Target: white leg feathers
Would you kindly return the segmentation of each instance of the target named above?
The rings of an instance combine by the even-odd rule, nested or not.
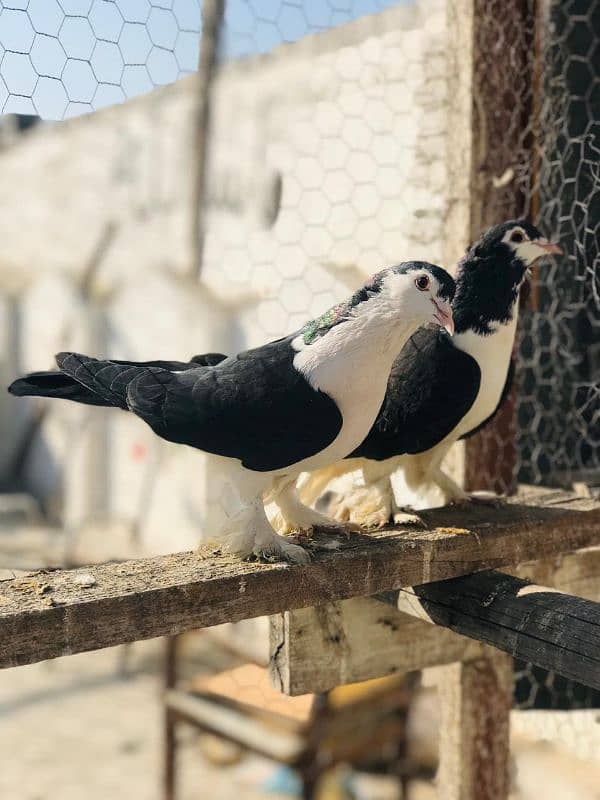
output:
[[[237,461],[221,459],[219,465],[220,472],[231,491],[227,509],[223,508],[223,517],[218,525],[208,533],[208,538],[243,558],[253,556],[270,561],[284,560],[293,563],[304,564],[310,562],[310,555],[305,549],[280,535],[273,529],[267,517],[264,506],[263,495],[269,488],[272,480],[271,476],[246,470]]]
[[[223,526],[219,537],[230,551],[244,557],[253,555],[264,560],[273,561],[285,560],[294,563],[306,563],[310,562],[310,556],[305,549],[298,545],[277,534],[268,521],[263,504],[262,498],[258,497],[253,500],[251,504],[233,517]]]
[[[286,476],[286,477],[275,482],[270,498],[275,504],[278,510],[273,519],[274,523],[279,531],[283,533],[298,532],[309,533],[315,528],[321,528],[339,530],[342,526],[333,519],[309,507],[302,502],[295,481]]]

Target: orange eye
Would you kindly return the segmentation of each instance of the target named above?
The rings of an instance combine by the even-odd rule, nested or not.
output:
[[[423,274],[415,279],[415,284],[418,290],[422,291],[426,291],[430,285],[430,281],[428,277]]]

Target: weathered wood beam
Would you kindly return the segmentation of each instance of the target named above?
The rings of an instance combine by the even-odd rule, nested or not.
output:
[[[202,29],[200,40],[195,117],[195,146],[194,150],[195,166],[193,177],[191,212],[192,232],[192,245],[191,249],[193,261],[190,267],[190,276],[194,277],[200,275],[203,265],[204,245],[206,226],[207,189],[212,98],[213,84],[217,65],[218,51],[225,8],[225,0],[204,0],[202,6]]]
[[[271,649],[270,672],[273,683],[283,693],[294,696],[315,692],[324,692],[338,686],[390,675],[399,674],[484,656],[486,648],[478,642],[400,612],[373,599],[358,597],[322,606],[293,610],[271,617],[270,644]]]
[[[528,582],[507,574],[491,571],[399,590],[386,595],[385,602],[393,604],[402,611],[492,646],[513,656],[537,665],[593,688],[600,689],[600,604]]]
[[[454,662],[471,660],[487,656],[491,648],[449,629],[435,626],[367,597],[355,597],[319,607],[296,609],[271,617],[271,651],[270,668],[273,681],[286,694],[299,695],[311,692],[323,692],[340,685]],[[509,570],[519,577],[600,603],[600,548],[590,548],[565,555],[522,564]]]
[[[484,658],[442,667],[437,676],[441,712],[440,727],[440,762],[437,779],[444,800],[506,800],[509,794],[510,778],[509,723],[513,692],[512,658],[496,651]]]
[[[503,0],[501,20],[491,10],[489,0],[471,0],[473,34],[470,66],[472,71],[470,131],[470,238],[472,242],[487,228],[504,220],[518,218],[528,211],[529,181],[532,159],[532,138],[528,133],[531,120],[536,28],[535,4],[526,0]],[[516,422],[517,388],[515,380],[512,390],[493,420],[481,432],[465,441],[466,461],[465,487],[472,490],[480,489],[506,493],[516,490],[517,474],[517,426]]]
[[[445,509],[424,513],[431,530],[385,530],[369,535],[354,535],[336,551],[316,552],[313,562],[305,567],[248,563],[215,551],[204,554],[187,553],[86,568],[83,579],[80,570],[41,572],[0,583],[0,667],[10,667],[65,655],[308,606],[442,580],[600,544],[600,502],[570,493],[530,491],[501,509]]]

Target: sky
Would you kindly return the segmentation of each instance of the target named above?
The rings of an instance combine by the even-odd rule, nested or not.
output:
[[[200,0],[0,0],[0,111],[5,112],[36,114],[47,120],[63,119],[110,105],[171,82],[195,70],[198,58],[200,29]],[[227,0],[222,46],[222,58],[235,58],[267,52],[281,43],[295,41],[303,37],[410,0]]]

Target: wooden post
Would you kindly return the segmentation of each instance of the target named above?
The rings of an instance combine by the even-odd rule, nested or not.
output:
[[[448,48],[448,97],[452,99],[448,107],[448,132],[446,148],[446,161],[448,192],[448,201],[444,234],[444,260],[447,267],[452,270],[470,243],[471,235],[470,215],[471,191],[473,117],[473,54],[474,0],[448,0],[447,12],[448,41],[454,44]]]
[[[528,0],[505,0],[500,17],[485,0],[474,0],[473,77],[473,146],[471,184],[471,238],[475,239],[484,229],[503,220],[522,216],[526,211],[529,188],[528,179],[532,158],[532,141],[527,135],[530,119],[534,77],[535,12]],[[492,423],[466,442],[466,488],[483,489],[501,493],[513,493],[516,488],[516,385]]]
[[[176,716],[167,703],[163,703],[164,714],[163,783],[163,800],[174,800],[176,789]],[[179,636],[170,636],[165,639],[164,674],[164,695],[175,688],[177,677],[177,666],[178,642]]]
[[[195,163],[196,167],[193,179],[191,214],[192,248],[191,278],[199,275],[202,269],[205,237],[205,216],[211,110],[211,92],[217,61],[219,41],[225,6],[225,0],[204,0],[202,8],[202,22],[197,83],[197,101],[195,125],[195,133],[193,141]]]
[[[512,658],[502,653],[493,653],[488,657],[439,668],[438,685],[441,703],[440,763],[437,780],[440,800],[506,800],[509,792],[509,717],[513,691]]]

